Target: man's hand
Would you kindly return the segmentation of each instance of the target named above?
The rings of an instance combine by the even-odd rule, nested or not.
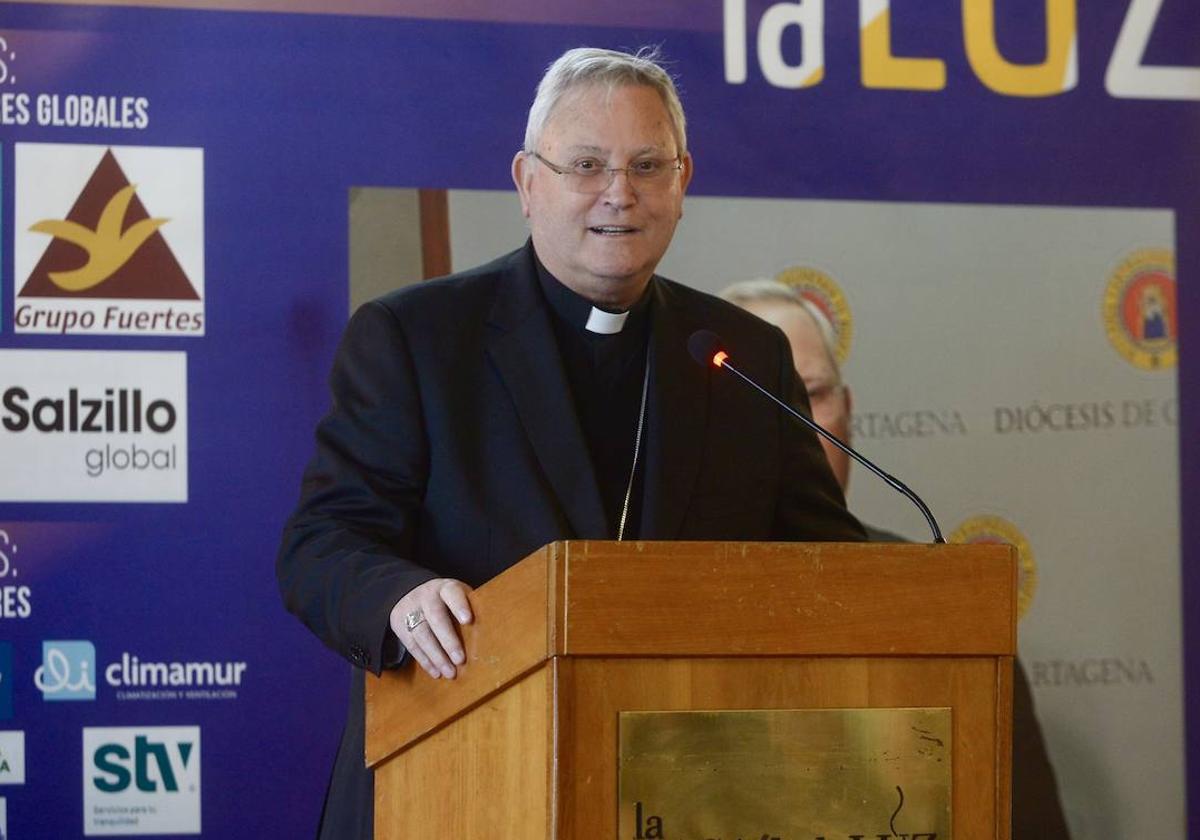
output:
[[[427,582],[408,592],[393,608],[390,614],[390,626],[400,642],[427,673],[434,679],[441,677],[452,679],[456,676],[456,667],[465,663],[465,655],[455,622],[466,625],[472,622],[473,616],[467,596],[472,589],[456,579],[438,578]]]

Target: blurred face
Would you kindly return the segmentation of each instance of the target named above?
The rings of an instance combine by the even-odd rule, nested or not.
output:
[[[625,309],[638,300],[669,244],[682,211],[682,199],[691,176],[691,156],[683,156],[683,167],[655,185],[635,184],[626,173],[617,173],[611,184],[595,195],[572,191],[569,176],[559,175],[544,163],[520,151],[513,161],[513,174],[536,252],[547,269],[562,283],[594,303],[613,309]],[[587,86],[568,92],[553,111],[542,132],[536,153],[568,171],[581,162],[610,168],[627,167],[648,160],[674,160],[679,154],[668,112],[653,87],[625,86],[611,90],[598,86]]]
[[[748,311],[781,328],[787,337],[791,347],[794,365],[809,394],[812,407],[812,418],[845,443],[850,444],[851,395],[847,387],[839,383],[839,377],[822,339],[818,326],[801,306],[781,301],[757,301],[744,307]],[[848,484],[850,460],[847,455],[824,439],[819,438],[836,478],[844,492]]]

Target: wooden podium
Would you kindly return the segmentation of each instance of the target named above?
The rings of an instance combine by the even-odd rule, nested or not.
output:
[[[606,840],[618,838],[618,719],[621,712],[663,710],[858,709],[949,708],[952,835],[956,840],[1009,839],[1012,677],[1016,630],[1016,565],[1009,545],[579,542],[549,544],[472,593],[476,622],[463,630],[468,662],[455,680],[433,680],[413,666],[366,679],[366,763],[375,769],[376,838]],[[861,831],[873,840],[887,828]]]

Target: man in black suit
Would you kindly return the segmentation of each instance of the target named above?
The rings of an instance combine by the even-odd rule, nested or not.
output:
[[[815,437],[733,379],[692,362],[685,345],[693,330],[720,332],[746,372],[799,406],[807,406],[783,334],[725,302],[656,276],[654,270],[671,240],[692,172],[683,114],[673,82],[650,56],[581,48],[566,53],[547,70],[531,108],[524,147],[513,159],[512,172],[532,236],[526,246],[483,267],[386,295],[355,312],[338,350],[331,378],[333,408],[317,428],[317,450],[305,474],[300,504],[286,526],[276,570],[285,602],[327,645],[361,669],[377,672],[411,657],[432,679],[453,678],[466,664],[456,625],[472,621],[469,592],[547,542],[568,538],[862,540]],[[362,678],[359,672],[322,819],[322,838],[370,837],[373,787],[363,764]]]
[[[821,310],[790,287],[775,280],[761,279],[737,283],[721,291],[721,296],[780,328],[789,339],[795,367],[810,397],[812,418],[846,443],[851,443],[852,395],[848,385],[843,381],[835,352],[836,344],[833,328]],[[1057,782],[1034,710],[1033,697],[1021,661],[1014,660],[1013,748],[1012,799],[1013,807],[1012,840],[1069,840],[1069,833],[1059,796]],[[848,486],[851,464],[849,455],[822,438],[821,443],[844,492]],[[864,523],[870,542],[906,542],[904,537]]]

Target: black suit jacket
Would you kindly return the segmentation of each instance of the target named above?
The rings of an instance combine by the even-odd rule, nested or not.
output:
[[[453,577],[476,587],[549,541],[573,538],[612,538],[537,276],[530,244],[473,271],[393,292],[358,309],[345,332],[330,377],[334,406],[317,428],[317,452],[305,474],[300,504],[286,526],[276,570],[285,603],[326,644],[360,668],[377,672],[390,660],[388,616],[395,603],[412,588],[435,577]],[[641,539],[862,540],[815,437],[729,375],[691,360],[685,345],[692,332],[705,327],[722,335],[742,370],[785,399],[806,407],[806,396],[793,370],[789,346],[781,331],[716,298],[657,277],[652,280],[651,377],[647,414]],[[322,837],[371,837],[371,783],[363,764],[362,677],[356,673],[345,732],[326,801]]]

